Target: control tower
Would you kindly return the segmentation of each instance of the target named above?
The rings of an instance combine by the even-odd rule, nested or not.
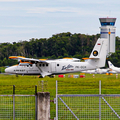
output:
[[[108,49],[107,56],[109,56],[113,53],[115,52],[115,37],[116,27],[114,26],[115,24],[116,18],[99,18],[101,24],[100,31],[101,36],[99,37],[108,39]]]

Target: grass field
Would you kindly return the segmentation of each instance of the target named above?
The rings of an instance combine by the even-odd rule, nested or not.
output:
[[[46,86],[47,87],[43,86],[43,90],[46,87],[45,92],[47,91],[51,93],[51,95],[54,95],[55,97],[56,81],[57,80],[59,84],[58,85],[58,89],[59,93],[64,94],[62,93],[67,94],[65,93],[71,94],[71,92],[75,90],[76,91],[79,93],[81,89],[82,92],[89,95],[90,91],[84,89],[88,89],[92,90],[91,93],[94,94],[96,93],[96,89],[98,89],[99,84],[99,80],[101,80],[102,86],[102,94],[119,94],[120,86],[120,76],[119,74],[117,79],[115,74],[113,75],[97,74],[96,73],[94,79],[92,74],[85,74],[85,78],[68,78],[68,75],[66,74],[65,78],[58,78],[58,76],[55,76],[55,78],[51,78],[47,77],[43,78],[39,78],[36,76],[20,76],[16,77],[15,75],[2,75],[1,73],[0,78],[0,94],[11,94],[13,93],[12,90],[13,85],[15,85],[16,90],[16,94],[34,94],[35,90],[35,85],[39,86],[38,87],[38,91],[42,89],[42,88],[39,88],[42,80],[45,81],[47,81],[47,83],[44,83]],[[95,93],[92,92],[94,91]],[[85,91],[82,91],[83,90]]]
[[[35,85],[39,86],[38,87],[38,92],[44,91],[45,92],[50,92],[50,98],[52,101],[55,97],[56,89],[56,79],[58,82],[58,94],[99,94],[99,80],[101,80],[101,86],[102,90],[101,93],[104,94],[120,94],[120,76],[119,74],[117,79],[115,75],[95,74],[95,76],[93,79],[93,74],[85,74],[85,78],[68,78],[68,74],[66,74],[65,78],[58,78],[58,76],[55,76],[55,78],[51,78],[47,77],[43,78],[39,78],[36,76],[20,76],[16,77],[15,75],[2,75],[1,73],[0,78],[0,94],[13,94],[13,85],[15,85],[15,94],[35,94]],[[51,110],[50,112],[52,120],[55,116],[55,104],[53,103],[51,103]],[[75,73],[76,75],[81,74],[79,73]],[[43,83],[41,81],[48,81]]]

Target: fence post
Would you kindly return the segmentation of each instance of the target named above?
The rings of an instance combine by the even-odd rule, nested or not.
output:
[[[15,120],[15,85],[13,85],[13,120]]]
[[[58,83],[56,79],[56,120],[58,120],[58,96],[57,98],[58,90]]]
[[[50,118],[50,93],[48,92],[38,92],[37,95],[37,105],[38,103],[37,112],[38,112],[37,115],[37,120],[49,120]]]
[[[99,82],[99,120],[101,120],[101,79]]]
[[[35,120],[37,120],[37,85],[35,85]]]

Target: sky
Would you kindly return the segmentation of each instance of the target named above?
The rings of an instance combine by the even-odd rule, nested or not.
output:
[[[115,26],[116,26],[116,36],[120,36],[120,0],[0,0],[0,43],[10,42],[8,43],[10,43],[22,41],[28,41],[33,38],[39,38],[37,39],[44,38],[49,38],[53,35],[65,32],[71,32],[72,34],[77,33],[92,35],[95,35],[100,33],[100,26],[99,18],[108,17],[112,17],[117,18]]]

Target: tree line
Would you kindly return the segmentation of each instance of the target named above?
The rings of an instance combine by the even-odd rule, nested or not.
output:
[[[90,54],[97,40],[100,36],[100,34],[92,35],[88,35],[77,33],[79,34],[72,34],[69,32],[65,33],[63,33],[52,35],[52,37],[48,38],[43,38],[37,39],[33,38],[28,41],[22,41],[10,43],[4,43],[0,44],[0,66],[9,66],[13,65],[17,63],[17,61],[11,60],[10,61],[9,56],[23,56],[33,58],[37,58],[41,59],[42,58],[53,59],[67,57],[72,57],[81,59],[81,58],[85,57],[89,57]],[[110,61],[114,63],[112,64],[118,65],[120,66],[120,44],[120,38],[118,37],[116,37],[116,53],[112,54],[109,58]]]

